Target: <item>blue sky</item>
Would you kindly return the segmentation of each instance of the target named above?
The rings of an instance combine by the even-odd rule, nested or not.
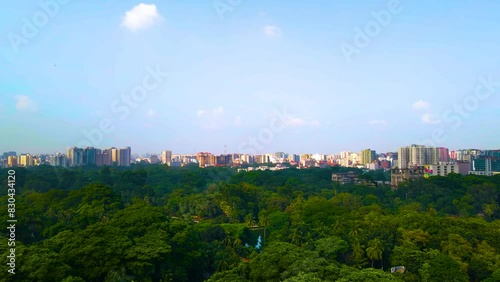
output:
[[[498,18],[500,2],[494,1],[339,1],[210,1],[153,1],[145,2],[124,0],[88,1],[24,0],[1,3],[0,16],[0,152],[12,150],[22,153],[52,153],[73,146],[89,144],[99,148],[131,146],[134,153],[157,152],[168,149],[178,153],[193,153],[203,151],[222,153],[226,144],[229,152],[252,152],[329,153],[370,148],[380,151],[396,151],[397,147],[427,142],[431,145],[459,148],[498,148],[500,85],[500,22]],[[123,100],[151,78],[148,69],[166,73],[133,107]],[[283,118],[274,124],[275,112],[281,112]],[[119,106],[127,108],[127,114],[116,110]],[[360,37],[367,38],[369,43],[361,44]],[[49,3],[47,11],[40,3]],[[99,126],[104,120],[106,131]]]

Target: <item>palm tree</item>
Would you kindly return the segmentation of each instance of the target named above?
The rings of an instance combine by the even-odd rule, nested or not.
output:
[[[366,254],[368,258],[372,261],[372,269],[373,267],[374,260],[381,260],[382,258],[383,250],[383,246],[381,240],[377,239],[373,239],[368,243],[368,247],[366,250]]]
[[[351,226],[351,230],[349,234],[349,235],[353,237],[358,237],[356,236],[360,235],[363,230],[361,227],[360,221],[356,220],[354,221],[353,221]]]
[[[303,234],[299,227],[296,228],[295,227],[290,235],[291,239],[291,243],[295,245],[300,247],[302,244],[302,236]]]
[[[254,219],[253,214],[249,213],[251,214],[248,214],[245,218],[245,220],[249,228],[252,228],[253,227],[255,223]]]
[[[263,242],[265,242],[266,238],[266,230],[268,223],[268,214],[266,210],[262,210],[259,214],[259,225],[263,226],[264,228],[264,233]]]
[[[224,238],[223,243],[226,246],[232,246],[235,240],[234,239],[231,235],[228,235]]]
[[[363,251],[364,246],[360,244],[360,243],[357,239],[353,245],[352,257],[354,262],[356,265],[356,267],[361,268],[366,262],[366,260],[364,256],[364,249]]]
[[[336,235],[337,234],[342,234],[343,230],[344,230],[345,226],[342,220],[338,219],[337,221],[336,219],[335,225],[334,223],[333,229]]]
[[[216,271],[222,272],[228,269],[229,267],[229,259],[226,253],[227,252],[221,251],[217,253],[216,258],[216,263],[215,261],[216,267]]]

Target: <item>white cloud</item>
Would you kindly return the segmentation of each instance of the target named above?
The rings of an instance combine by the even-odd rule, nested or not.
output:
[[[418,101],[413,104],[412,103],[412,108],[415,110],[426,110],[430,108],[430,104],[422,100],[420,100]]]
[[[16,109],[20,111],[37,111],[38,107],[36,103],[29,97],[24,95],[17,95],[16,97],[15,95],[16,103]]]
[[[289,117],[287,121],[288,126],[297,127],[303,126],[307,124],[306,121],[298,117]]]
[[[270,25],[268,25],[264,27],[264,34],[269,37],[276,37],[280,35],[281,35],[281,29],[279,27]]]
[[[433,114],[427,113],[423,115],[422,114],[421,121],[425,124],[439,124],[441,121],[434,116]]]
[[[156,5],[152,4],[147,4],[141,3],[125,13],[121,25],[133,31],[148,28],[152,26],[160,20],[160,15],[157,10]]]
[[[199,110],[196,114],[199,118],[201,116],[206,112],[203,110]]]

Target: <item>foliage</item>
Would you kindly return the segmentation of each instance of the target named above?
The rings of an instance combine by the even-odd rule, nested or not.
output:
[[[82,167],[69,169],[46,166],[16,169],[16,262],[16,276],[1,276],[0,281],[324,281],[500,281],[500,208],[500,176],[451,175],[405,182],[396,191],[387,186],[341,185],[331,182],[331,173],[350,170],[342,167],[239,172],[232,168],[222,167],[201,169],[193,166],[173,168],[162,165],[137,164],[130,167]],[[365,173],[362,178],[369,180],[389,180],[383,171]],[[1,239],[0,254],[5,258],[9,253],[8,240]],[[403,265],[407,270],[402,274],[390,274],[390,267]],[[0,191],[0,201],[7,202],[6,188]],[[2,213],[0,220],[7,221],[7,215]],[[9,234],[5,228],[3,235],[7,238]],[[0,170],[6,176],[8,171]]]

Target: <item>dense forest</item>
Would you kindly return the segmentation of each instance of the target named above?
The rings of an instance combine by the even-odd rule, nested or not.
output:
[[[331,173],[349,170],[342,167],[240,172],[228,167],[200,168],[193,166],[173,168],[162,165],[137,164],[130,167],[83,167],[67,169],[48,166],[15,169],[16,181],[16,275],[7,273],[8,240],[9,232],[4,226],[0,247],[3,269],[0,281],[206,281],[214,282],[259,281],[315,282],[326,281],[500,281],[500,210],[498,206],[500,191],[500,174],[492,177],[452,175],[418,180],[404,183],[395,191],[388,186],[368,185],[340,185],[331,181]],[[8,170],[3,168],[0,200],[6,209],[0,213],[3,224],[8,220],[7,209]],[[381,171],[364,172],[351,168],[366,180],[391,180]],[[390,268],[404,265],[405,273],[391,273]]]

